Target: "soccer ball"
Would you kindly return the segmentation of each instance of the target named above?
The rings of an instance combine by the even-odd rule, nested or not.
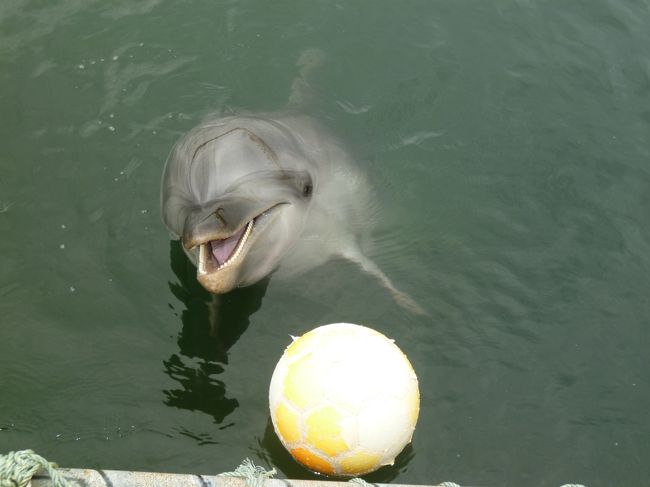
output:
[[[393,464],[395,458],[411,440],[419,412],[419,393],[417,377],[407,358],[394,342],[375,330],[362,326],[346,323],[338,323],[319,327],[294,340],[287,348],[276,366],[271,380],[269,394],[270,412],[275,431],[284,446],[298,462],[315,472],[336,476],[356,476],[371,472],[384,465]]]

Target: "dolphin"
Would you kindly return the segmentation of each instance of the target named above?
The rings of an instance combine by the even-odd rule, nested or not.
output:
[[[318,64],[302,57],[300,74],[294,82],[288,109],[275,113],[242,113],[225,116],[211,116],[180,138],[173,147],[166,162],[161,183],[161,216],[172,237],[181,240],[184,250],[197,268],[197,279],[206,290],[215,294],[227,293],[235,288],[251,285],[271,275],[290,278],[338,257],[352,261],[379,280],[401,306],[415,313],[424,313],[421,307],[406,294],[398,290],[378,266],[363,253],[359,242],[369,231],[377,210],[368,181],[340,140],[327,130],[316,119],[295,110],[309,96],[306,75]]]

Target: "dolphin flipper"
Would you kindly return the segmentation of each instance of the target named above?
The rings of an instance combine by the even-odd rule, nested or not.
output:
[[[391,294],[396,303],[404,309],[412,313],[420,315],[429,315],[416,301],[407,294],[397,289],[392,282],[374,262],[363,254],[359,247],[355,245],[346,249],[342,252],[342,256],[360,266],[362,270],[375,277]]]

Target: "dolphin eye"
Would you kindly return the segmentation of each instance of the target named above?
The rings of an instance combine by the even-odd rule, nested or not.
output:
[[[310,183],[308,183],[304,185],[303,190],[303,196],[307,197],[311,196],[311,195],[313,191],[313,185]]]

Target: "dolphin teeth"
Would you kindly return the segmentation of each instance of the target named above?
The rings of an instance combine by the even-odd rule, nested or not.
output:
[[[198,270],[200,274],[205,274],[207,273],[206,269],[207,253],[207,244],[204,243],[199,245]]]

